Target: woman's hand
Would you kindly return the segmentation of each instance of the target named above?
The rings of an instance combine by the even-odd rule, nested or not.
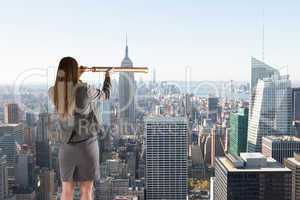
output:
[[[111,77],[111,76],[114,71],[114,69],[112,68],[110,68],[106,71],[105,76],[107,77]]]

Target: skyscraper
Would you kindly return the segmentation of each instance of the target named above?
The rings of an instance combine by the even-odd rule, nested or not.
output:
[[[22,124],[20,123],[18,124],[1,124],[0,127],[0,137],[4,135],[10,135],[20,144],[22,144],[24,140],[23,135],[24,137],[24,129]]]
[[[109,100],[101,102],[101,109],[102,107],[101,112],[102,110],[101,115],[101,124],[105,126],[110,127],[111,125],[111,117],[112,113],[111,106],[111,100]]]
[[[267,200],[291,200],[291,170],[280,166],[274,159],[268,159],[260,153],[241,153],[240,157],[228,154],[226,157],[220,157],[216,159],[215,177],[214,181],[213,192],[214,199],[221,200],[234,200],[238,199],[249,200],[256,200],[260,199]]]
[[[229,151],[230,153],[238,156],[242,152],[246,152],[247,150],[247,144],[248,124],[248,115],[249,109],[247,108],[241,108],[240,107],[239,112],[230,114],[230,120],[229,139]]]
[[[48,125],[50,124],[49,119],[50,121],[50,117],[49,113],[40,113],[39,116],[37,123],[37,140],[40,141],[44,141],[48,140]]]
[[[40,195],[41,195],[39,199],[44,200],[51,200],[53,199],[52,195],[53,197],[55,190],[54,180],[55,174],[54,170],[50,170],[46,168],[43,168],[41,171],[40,180],[40,184],[39,182],[40,188]]]
[[[46,168],[50,169],[51,165],[51,149],[49,143],[49,141],[36,141],[35,149],[36,151],[36,165],[40,167],[41,168]]]
[[[1,137],[0,138],[0,148],[1,148],[4,155],[6,155],[7,166],[8,180],[9,187],[14,185],[15,183],[15,170],[17,158],[17,144],[14,136],[12,135],[7,134]]]
[[[279,75],[279,71],[276,69],[257,59],[253,57],[251,59],[251,88],[252,92],[255,92],[256,86],[259,80],[261,80],[265,78],[269,78],[276,74]]]
[[[219,124],[215,124],[211,131],[211,166],[214,166],[216,156],[217,157],[226,155],[225,154],[225,141],[226,131],[226,127],[223,126]]]
[[[33,188],[16,188],[15,190],[14,188],[14,193],[16,198],[14,199],[19,200],[36,200],[37,198],[36,199],[36,194]]]
[[[36,118],[34,113],[26,112],[26,125],[30,127],[34,126],[36,121]]]
[[[299,137],[300,135],[300,88],[294,88],[293,91],[293,117],[294,125],[296,129],[296,133]]]
[[[31,188],[33,187],[34,180],[33,182],[33,172],[34,168],[33,155],[30,153],[25,152],[21,152],[17,157],[17,163],[15,172],[16,174],[16,182],[20,187],[24,187]]]
[[[134,74],[132,73],[126,72],[123,72],[119,73],[119,111],[120,125],[120,129],[122,133],[123,134],[127,132],[132,132],[135,126],[135,85]],[[126,38],[126,43],[125,56],[121,63],[121,67],[133,67],[133,64],[131,60],[128,55],[128,49],[127,40]]]
[[[262,151],[263,155],[274,158],[278,162],[283,164],[284,160],[290,157],[293,157],[294,153],[300,153],[300,138],[293,136],[267,136],[262,138]]]
[[[257,59],[253,57],[251,59],[251,86],[250,84],[251,90],[251,94],[250,111],[249,116],[253,115],[252,114],[254,99],[256,95],[256,87],[259,80],[263,80],[265,78],[269,78],[275,75],[279,75],[280,74],[278,70]]]
[[[208,97],[208,103],[207,118],[211,120],[212,120],[213,123],[216,123],[217,121],[218,112],[219,104],[218,106],[219,102],[219,98],[215,97]]]
[[[19,123],[20,119],[19,120],[20,116],[20,112],[18,104],[12,103],[8,103],[4,105],[4,122],[7,123],[14,124]]]
[[[111,200],[112,198],[112,177],[109,177],[101,179],[99,181],[95,183],[95,200]]]
[[[185,200],[187,196],[187,189],[188,171],[187,167],[188,155],[188,123],[185,118],[177,117],[150,117],[145,120],[145,141],[146,163],[146,199],[151,200],[161,199],[172,200]]]
[[[294,154],[294,157],[288,158],[285,162],[285,166],[291,170],[292,170],[292,200],[300,200],[300,154]]]
[[[7,164],[6,155],[4,155],[2,149],[0,149],[0,199],[5,199],[5,198],[8,194],[8,179]]]
[[[293,134],[292,129],[292,93],[291,82],[288,76],[281,76],[275,75],[271,78],[266,78],[263,80],[259,80],[256,89],[255,96],[253,100],[252,114],[250,114],[248,128],[248,151],[253,152],[261,152],[262,137],[270,135],[286,135]]]

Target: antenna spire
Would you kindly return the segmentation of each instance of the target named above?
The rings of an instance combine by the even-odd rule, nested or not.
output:
[[[126,35],[126,46],[125,53],[125,57],[128,57],[128,43],[127,32]]]

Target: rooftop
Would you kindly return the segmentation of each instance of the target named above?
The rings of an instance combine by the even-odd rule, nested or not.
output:
[[[150,116],[146,118],[145,121],[146,122],[187,122],[187,119],[184,117],[172,117],[156,116]]]
[[[300,166],[300,161],[295,158],[291,157],[293,158],[288,158],[287,161],[290,161],[298,166]]]
[[[281,167],[274,159],[267,159],[263,154],[259,153],[241,153],[241,157],[234,157],[230,156],[224,157],[220,157],[218,158],[222,163],[229,173],[230,172],[276,172],[274,171],[281,172],[287,172],[291,171],[289,169],[285,167]]]
[[[300,166],[300,153],[294,153],[294,157],[289,158],[286,160],[290,161],[295,164]]]
[[[266,158],[263,154],[259,153],[240,153],[240,157],[245,161],[247,161],[249,159],[261,159]]]
[[[263,138],[266,139],[267,139],[271,141],[272,142],[278,142],[289,141],[293,141],[300,142],[300,138],[295,136],[291,136],[287,135],[281,136],[271,135],[273,136],[267,136]]]
[[[0,123],[0,127],[16,127],[22,125],[20,123],[12,124],[2,123],[1,125]]]

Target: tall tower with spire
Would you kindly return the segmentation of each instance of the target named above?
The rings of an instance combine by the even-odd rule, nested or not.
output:
[[[135,88],[136,90],[134,75],[133,73],[123,72],[122,71],[119,75],[119,112],[120,128],[121,134],[133,134],[135,127],[135,121],[136,123],[135,114]],[[133,67],[133,63],[129,57],[128,52],[127,35],[126,37],[126,41],[125,56],[122,61],[121,63],[121,67]]]

